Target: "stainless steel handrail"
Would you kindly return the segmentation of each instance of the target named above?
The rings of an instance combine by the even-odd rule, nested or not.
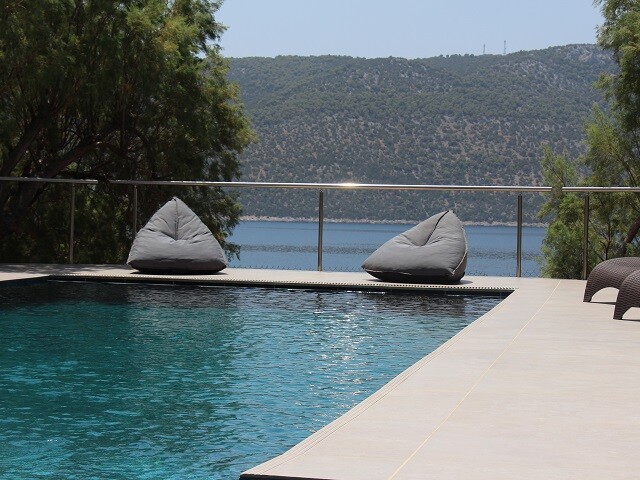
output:
[[[640,193],[640,187],[603,187],[585,186],[583,187],[562,187],[561,190],[568,193],[572,192],[593,193]]]
[[[39,183],[55,183],[78,184],[94,184],[96,185],[100,183],[100,181],[93,179],[80,179],[58,178],[30,177],[12,177],[0,176],[0,181],[30,182]]]
[[[184,181],[162,180],[104,180],[103,183],[118,185],[135,185],[178,186],[193,186],[239,188],[280,188],[326,190],[407,190],[430,191],[473,191],[522,193],[526,192],[543,193],[552,191],[552,187],[538,186],[471,185],[456,185],[392,184],[338,183],[276,182],[207,181]],[[34,177],[12,177],[0,176],[0,181],[51,183],[86,184],[98,184],[102,182],[95,179],[52,178]]]
[[[543,186],[461,185],[380,184],[346,183],[270,182],[214,181],[138,180],[110,180],[30,177],[14,177],[0,176],[0,181],[13,182],[61,183],[75,185],[96,185],[102,183],[117,185],[134,185],[134,205],[133,220],[134,232],[137,231],[137,187],[147,185],[184,187],[191,186],[218,188],[271,188],[310,189],[319,191],[318,246],[318,270],[322,270],[322,257],[324,190],[376,190],[437,191],[468,191],[491,192],[518,193],[516,256],[516,276],[521,276],[522,247],[522,193],[548,193],[553,191],[552,187]],[[586,186],[584,187],[563,187],[559,189],[563,192],[584,193],[585,207],[584,212],[583,257],[583,279],[588,275],[587,257],[588,249],[589,193],[640,193],[640,187],[602,187]],[[75,195],[72,195],[71,229],[70,236],[70,263],[73,263],[74,219],[74,205]]]
[[[282,182],[255,182],[233,181],[186,181],[164,180],[107,180],[64,178],[20,177],[0,176],[0,181],[54,183],[83,184],[93,184],[106,183],[118,185],[152,185],[175,186],[198,186],[240,188],[283,188],[308,189],[377,190],[420,190],[443,191],[485,191],[517,193],[522,192],[547,193],[553,191],[553,187],[543,186],[499,185],[467,185],[449,184],[445,185],[411,184],[372,184],[347,182],[343,183]],[[640,187],[614,187],[581,186],[577,187],[561,187],[560,190],[564,192],[601,193],[614,193],[619,192],[640,193]]]
[[[413,184],[385,184],[339,183],[264,182],[214,181],[153,181],[131,180],[110,180],[112,184],[145,185],[181,186],[197,186],[243,188],[281,188],[327,190],[404,190],[439,191],[481,191],[504,192],[552,192],[552,187],[536,186],[509,186],[487,185],[435,185]],[[1,180],[6,177],[0,177]]]

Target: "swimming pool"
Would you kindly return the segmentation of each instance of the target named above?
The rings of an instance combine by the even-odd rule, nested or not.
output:
[[[9,478],[237,478],[242,471],[285,451],[359,402],[498,303],[499,297],[445,295],[435,296],[361,292],[182,286],[48,282],[39,284],[0,287],[0,441],[4,453],[0,457],[0,475]]]

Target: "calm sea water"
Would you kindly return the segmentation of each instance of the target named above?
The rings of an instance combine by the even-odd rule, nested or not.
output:
[[[230,240],[242,246],[240,258],[231,260],[231,266],[249,268],[271,268],[313,270],[317,269],[317,250],[318,230],[317,223],[246,221],[236,227]],[[360,271],[362,263],[375,249],[394,236],[408,229],[413,225],[389,225],[346,223],[325,223],[323,239],[323,269],[330,271]],[[467,275],[514,276],[516,269],[516,227],[502,227],[466,226],[465,230],[469,246]],[[523,256],[522,271],[524,276],[538,276],[540,271],[539,258],[541,244],[547,229],[526,226],[523,230]]]
[[[33,286],[0,286],[0,477],[8,479],[237,479],[241,472],[288,449],[359,402],[498,303],[497,297],[417,296],[395,294],[243,288],[193,287],[50,282]]]

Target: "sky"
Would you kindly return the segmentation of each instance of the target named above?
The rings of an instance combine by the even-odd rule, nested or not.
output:
[[[506,52],[543,49],[552,46],[596,42],[596,27],[603,22],[599,7],[594,7],[591,0],[225,0],[217,14],[217,20],[228,27],[220,42],[223,56],[230,57],[293,55],[342,55],[370,58],[390,57],[421,58],[454,54],[502,54],[506,43]]]

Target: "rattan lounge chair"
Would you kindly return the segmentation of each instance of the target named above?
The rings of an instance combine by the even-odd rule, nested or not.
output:
[[[636,270],[636,271],[628,275],[621,285],[618,294],[615,306],[613,318],[620,320],[627,311],[628,310],[633,307],[640,307],[640,270]]]
[[[596,265],[588,277],[583,300],[585,302],[590,302],[595,293],[604,288],[611,287],[619,289],[625,279],[632,273],[640,269],[640,257],[623,257],[606,260]]]

